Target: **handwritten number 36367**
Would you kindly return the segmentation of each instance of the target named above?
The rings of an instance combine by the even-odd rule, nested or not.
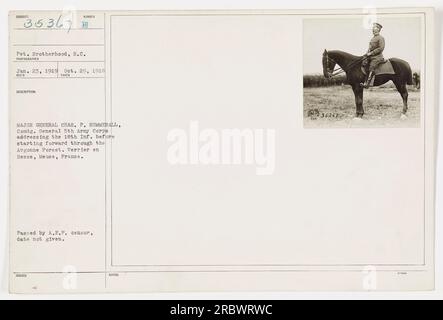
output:
[[[59,29],[63,28],[67,29],[67,33],[71,30],[72,26],[72,20],[70,19],[66,19],[61,15],[56,19],[51,18],[47,19],[41,19],[35,20],[28,18],[24,23],[24,27],[28,29],[31,28],[43,29],[42,28],[50,29],[54,28]]]

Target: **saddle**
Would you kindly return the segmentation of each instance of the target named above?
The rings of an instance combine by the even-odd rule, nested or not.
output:
[[[391,61],[388,59],[386,60],[385,60],[379,64],[377,66],[374,71],[374,75],[387,74],[395,74]],[[364,74],[367,75],[367,70],[362,65],[361,69]]]

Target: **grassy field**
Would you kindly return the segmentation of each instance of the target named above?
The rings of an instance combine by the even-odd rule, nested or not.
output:
[[[376,87],[365,90],[363,103],[365,114],[362,120],[355,120],[356,108],[355,109],[354,95],[349,85],[337,86],[313,88],[304,88],[304,128],[329,128],[352,127],[420,127],[420,91],[412,87],[408,88],[409,94],[407,119],[400,119],[403,103],[400,95],[395,88],[385,87]]]

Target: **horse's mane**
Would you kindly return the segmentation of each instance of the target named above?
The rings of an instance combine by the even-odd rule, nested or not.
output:
[[[328,53],[330,56],[340,57],[343,58],[347,60],[356,60],[361,58],[364,56],[358,56],[339,50],[332,50],[328,51]]]

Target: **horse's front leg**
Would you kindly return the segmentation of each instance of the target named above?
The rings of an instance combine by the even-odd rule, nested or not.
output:
[[[352,86],[353,91],[355,96],[356,112],[356,117],[361,118],[362,118],[364,114],[363,101],[363,88],[358,84]]]

